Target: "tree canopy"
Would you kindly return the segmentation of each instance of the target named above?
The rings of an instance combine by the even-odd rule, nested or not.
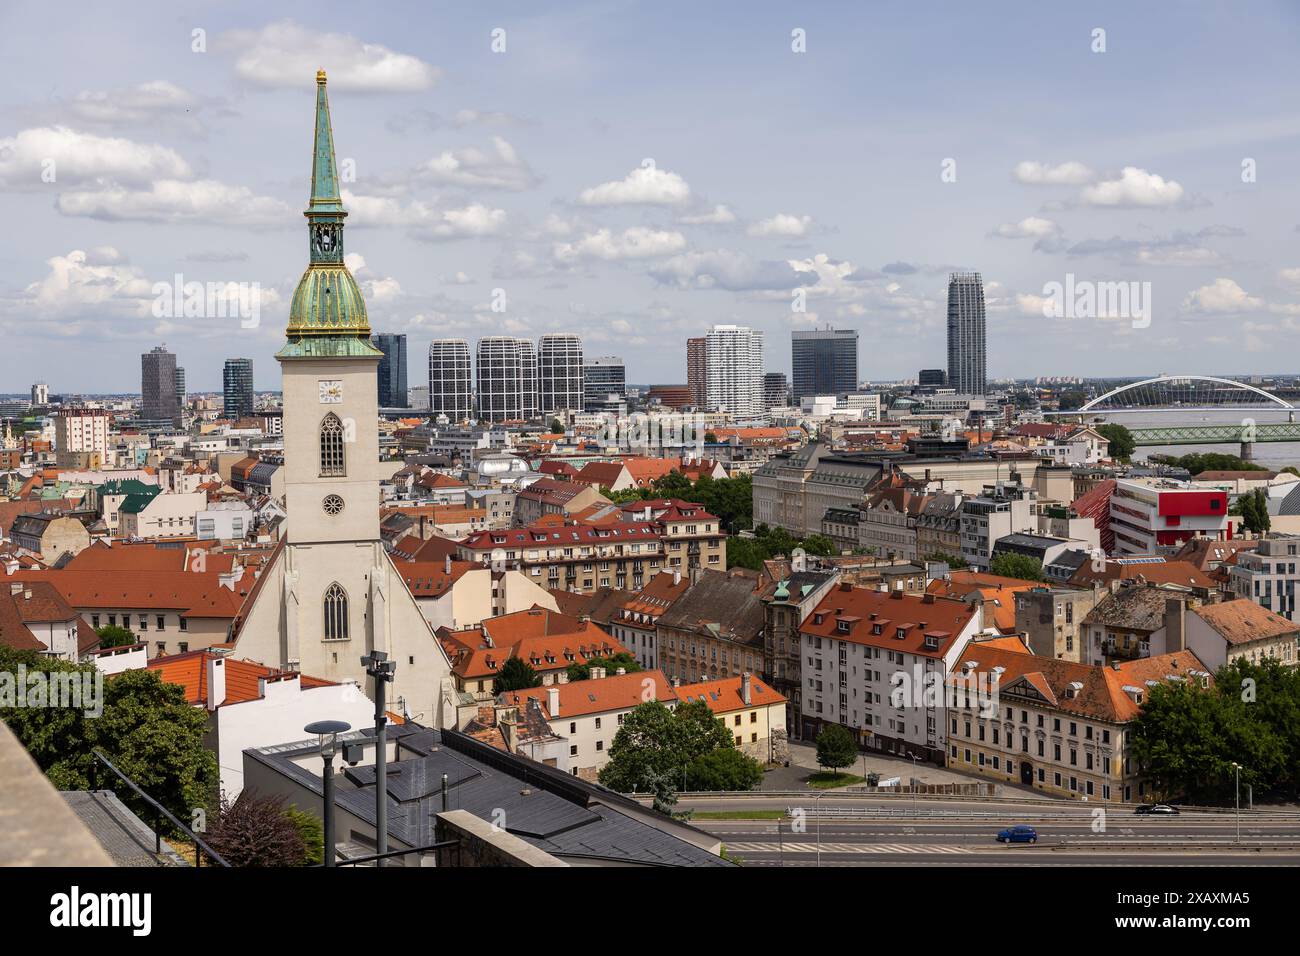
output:
[[[493,695],[498,695],[504,692],[530,688],[540,686],[542,682],[542,678],[528,662],[516,656],[512,656],[504,662],[498,675],[493,681]]]
[[[590,679],[590,671],[593,666],[602,667],[606,670],[607,676],[613,676],[620,667],[628,673],[638,672],[642,669],[633,655],[624,651],[609,656],[590,659],[585,663],[572,663],[568,665],[567,672],[570,681],[585,680]]]
[[[1114,423],[1106,423],[1096,427],[1095,430],[1109,442],[1109,456],[1118,461],[1129,461],[1137,447],[1136,442],[1130,430],[1122,424]]]
[[[858,752],[856,743],[851,732],[841,724],[829,723],[823,726],[816,737],[816,758],[819,765],[832,771],[851,766],[857,758]]]
[[[609,750],[610,759],[599,775],[601,784],[622,792],[664,792],[682,785],[692,789],[692,773],[697,783],[744,782],[755,779],[744,762],[748,761],[761,775],[757,762],[738,751],[736,757],[716,757],[697,764],[698,759],[719,751],[735,750],[735,741],[731,733],[702,701],[685,701],[671,711],[662,701],[648,701],[628,713]],[[706,789],[734,789],[730,786],[710,786]]]
[[[1041,560],[1029,556],[1007,552],[1003,552],[993,556],[989,569],[991,574],[1033,582],[1038,582],[1043,580]]]

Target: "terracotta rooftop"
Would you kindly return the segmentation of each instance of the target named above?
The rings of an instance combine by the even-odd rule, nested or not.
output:
[[[980,612],[978,608],[953,598],[911,595],[898,591],[885,592],[854,587],[847,590],[842,585],[828,593],[801,626],[800,633],[940,659]]]
[[[666,702],[678,700],[674,690],[662,671],[656,669],[600,678],[506,692],[497,697],[501,703],[524,706],[530,698],[538,702],[543,712],[552,720],[632,709],[652,699]],[[550,691],[553,687],[558,693],[558,714],[550,711]]]
[[[259,680],[276,681],[298,676],[300,686],[303,690],[326,686],[335,686],[334,682],[271,668],[256,662],[231,658],[204,649],[181,654],[155,658],[147,664],[147,669],[158,672],[163,683],[177,684],[184,688],[187,701],[192,705],[207,706],[209,701],[208,671],[207,662],[213,659],[224,659],[226,697],[220,707],[261,699]]]
[[[786,698],[756,676],[750,676],[751,703],[746,704],[742,697],[743,676],[738,676],[718,680],[680,685],[676,690],[679,701],[702,701],[715,713],[727,713],[752,707],[761,707],[786,702]]]
[[[1300,626],[1248,599],[1240,598],[1212,605],[1194,608],[1192,612],[1206,622],[1231,645],[1239,645],[1286,636],[1294,637],[1300,634]]]

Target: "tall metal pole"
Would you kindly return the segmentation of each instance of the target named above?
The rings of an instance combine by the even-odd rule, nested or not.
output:
[[[324,867],[335,867],[335,848],[336,842],[335,831],[333,753],[324,756],[323,802],[324,834],[323,843]]]
[[[1235,792],[1236,796],[1235,801],[1236,831],[1236,841],[1239,845],[1241,841],[1240,832],[1240,787],[1239,783],[1240,773],[1240,764],[1234,763],[1236,781]]]
[[[380,858],[376,860],[376,867],[385,866],[383,855],[388,851],[386,776],[386,684],[392,681],[396,662],[388,662],[386,652],[375,650],[360,659],[374,683],[376,755],[375,759],[376,781],[376,848]]]

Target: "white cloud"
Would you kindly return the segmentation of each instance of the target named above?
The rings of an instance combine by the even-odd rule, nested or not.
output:
[[[283,225],[292,221],[293,211],[281,200],[254,195],[247,187],[229,185],[213,180],[187,182],[165,179],[155,182],[149,189],[133,190],[116,187],[99,190],[71,191],[59,195],[56,206],[61,214],[113,221],[196,222],[245,227]]]
[[[721,289],[739,292],[782,290],[788,296],[792,289],[815,282],[815,276],[799,276],[790,262],[781,260],[759,261],[743,253],[724,249],[691,252],[676,256],[650,269],[649,274],[659,282],[685,289]]]
[[[413,174],[416,180],[430,185],[521,190],[535,186],[538,180],[526,162],[521,159],[513,147],[501,137],[493,137],[493,148],[489,152],[472,147],[459,150],[447,150],[418,167]]]
[[[1278,276],[1280,280],[1289,285],[1300,286],[1300,268],[1284,268],[1279,271]]]
[[[349,213],[349,224],[364,227],[398,227],[428,224],[438,218],[434,207],[418,200],[405,203],[393,198],[360,195],[343,188],[340,196]]]
[[[711,211],[677,217],[680,223],[690,225],[723,225],[732,223],[737,219],[734,213],[728,206],[717,203]]]
[[[143,276],[137,268],[124,264],[116,249],[108,247],[91,251],[77,250],[46,260],[49,270],[44,278],[30,284],[24,292],[38,312],[53,315],[63,315],[94,307],[128,314],[147,315],[154,296],[152,290],[153,283]]]
[[[130,185],[145,185],[159,178],[188,179],[192,174],[190,167],[178,153],[163,146],[138,143],[127,139],[96,136],[79,132],[64,126],[25,129],[13,137],[0,138],[0,184],[10,189],[31,190],[76,186],[105,181]]]
[[[1068,161],[1054,166],[1034,161],[1022,161],[1013,170],[1013,178],[1020,183],[1030,185],[1082,185],[1095,181],[1096,175],[1088,166],[1076,161]]]
[[[430,89],[442,75],[439,69],[415,57],[345,34],[315,32],[286,19],[257,30],[235,30],[222,34],[217,47],[234,54],[234,70],[237,77],[258,87],[301,89],[313,85],[318,68],[327,70],[331,88],[360,92],[414,92]]]
[[[435,240],[446,240],[464,238],[477,238],[499,234],[506,222],[507,216],[505,210],[492,208],[481,204],[472,204],[462,208],[442,211],[436,221],[425,227],[416,230],[415,235],[420,238]]]
[[[691,195],[689,186],[679,175],[651,165],[639,167],[633,170],[622,180],[609,182],[581,191],[578,202],[587,205],[611,205],[644,204],[673,205],[688,202]]]
[[[1059,225],[1050,220],[1031,216],[1014,223],[1005,223],[996,228],[994,233],[997,237],[1014,239],[1023,238],[1045,238],[1057,235],[1060,231]]]
[[[1208,313],[1235,313],[1259,310],[1267,306],[1263,299],[1248,295],[1233,278],[1216,278],[1213,283],[1193,290],[1184,300],[1183,307],[1192,311]]]
[[[594,233],[587,234],[576,242],[556,244],[553,255],[559,262],[571,262],[578,259],[595,258],[607,261],[652,258],[675,254],[685,248],[685,238],[678,232],[649,229],[644,227],[631,227],[618,234],[614,234],[608,229],[601,229]]]
[[[813,219],[809,216],[798,216],[784,213],[780,213],[772,217],[759,221],[750,226],[747,231],[748,235],[756,237],[801,237],[806,235]]]
[[[1168,206],[1180,202],[1184,197],[1184,189],[1180,184],[1136,167],[1128,166],[1123,169],[1119,178],[1101,181],[1084,189],[1080,197],[1086,204],[1107,207],[1139,207]]]
[[[82,122],[112,126],[152,121],[162,117],[184,115],[186,109],[194,106],[197,100],[190,92],[169,81],[155,80],[126,87],[103,91],[86,90],[78,93],[68,105],[71,114]]]
[[[463,109],[456,112],[453,121],[455,126],[462,128],[473,125],[506,126],[513,126],[528,125],[528,121],[509,113],[497,111],[481,111],[470,109]]]

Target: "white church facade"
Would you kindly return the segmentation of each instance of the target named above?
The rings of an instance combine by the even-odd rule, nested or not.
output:
[[[389,692],[390,709],[404,708],[411,718],[434,728],[454,724],[455,693],[447,657],[381,541],[379,523],[381,465],[379,461],[377,374],[381,353],[372,344],[363,295],[343,261],[344,210],[340,198],[324,72],[317,74],[317,102],[311,200],[307,211],[311,261],[291,301],[286,343],[276,356],[282,367],[286,529],[283,542],[250,596],[234,637],[237,656],[339,682],[354,682],[374,697],[361,657],[376,649],[387,653],[397,667]]]

